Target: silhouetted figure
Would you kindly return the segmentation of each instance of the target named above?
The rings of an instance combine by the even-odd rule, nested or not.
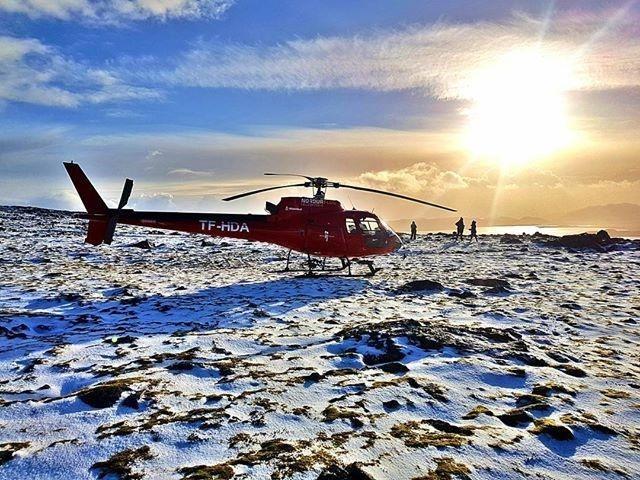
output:
[[[471,222],[470,231],[470,241],[472,241],[475,237],[476,241],[477,242],[478,242],[477,231],[477,224],[475,219]]]
[[[410,240],[415,240],[417,237],[417,226],[415,222],[416,221],[412,221],[410,228],[411,229],[411,233]]]
[[[456,240],[460,239],[461,241],[463,238],[464,230],[465,224],[464,226],[464,221],[462,217],[460,217],[460,219],[456,223],[457,231]]]

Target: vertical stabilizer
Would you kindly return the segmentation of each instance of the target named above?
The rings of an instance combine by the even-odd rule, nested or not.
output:
[[[108,207],[100,196],[83,171],[79,165],[74,163],[65,162],[64,165],[74,185],[84,205],[87,212],[93,214],[108,213]]]

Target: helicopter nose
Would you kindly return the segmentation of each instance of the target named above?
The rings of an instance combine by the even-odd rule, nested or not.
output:
[[[395,232],[391,232],[390,238],[390,242],[394,251],[396,251],[402,247],[403,243],[401,239]]]

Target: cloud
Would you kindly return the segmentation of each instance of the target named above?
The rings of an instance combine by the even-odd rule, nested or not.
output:
[[[395,192],[413,194],[428,192],[434,194],[440,194],[446,191],[454,189],[459,189],[468,187],[467,181],[458,173],[451,171],[444,171],[432,164],[428,164],[424,162],[420,162],[404,168],[395,170],[389,170],[371,171],[360,174],[357,180],[371,187],[376,188],[390,190]]]
[[[313,90],[345,88],[386,91],[416,89],[440,99],[464,99],[473,97],[473,86],[478,74],[491,68],[496,60],[517,52],[536,52],[541,58],[571,67],[571,76],[564,87],[568,90],[640,86],[640,44],[636,25],[640,20],[635,13],[624,11],[607,12],[574,18],[566,14],[559,14],[550,24],[520,15],[501,23],[436,24],[348,37],[325,37],[292,40],[273,46],[199,42],[171,67],[154,71],[148,76],[173,85],[201,87],[279,90]]]
[[[157,98],[161,95],[158,90],[132,85],[125,82],[114,72],[104,69],[92,67],[77,62],[61,54],[53,47],[43,44],[38,39],[0,36],[0,100],[61,107],[76,107],[82,104],[98,104],[111,102]]]
[[[214,172],[213,171],[203,170],[196,170],[185,168],[176,168],[178,169],[173,169],[168,172],[168,175],[173,176],[177,176],[185,178],[189,178],[189,177],[193,178],[213,176]]]
[[[44,18],[51,18],[62,20],[83,21],[100,24],[117,24],[129,21],[138,21],[152,19],[164,21],[171,19],[185,19],[218,18],[233,5],[234,0],[0,0],[0,9],[10,13],[23,14],[35,19]]]
[[[30,206],[34,206],[59,210],[76,211],[84,211],[84,208],[77,194],[74,190],[69,189],[54,193],[38,196],[31,197],[28,201],[24,203]]]
[[[176,206],[174,202],[174,197],[171,193],[160,192],[162,193],[148,194],[142,194],[133,197],[130,203],[131,208],[142,210],[176,210]]]

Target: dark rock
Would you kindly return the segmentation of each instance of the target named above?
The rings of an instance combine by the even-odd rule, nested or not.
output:
[[[568,427],[564,425],[555,423],[551,421],[547,420],[539,420],[531,431],[533,433],[537,435],[545,434],[548,435],[556,440],[565,441],[572,440],[574,437],[573,431]]]
[[[409,371],[408,366],[407,368],[404,364],[397,362],[393,362],[389,363],[386,363],[379,366],[380,369],[388,373],[394,373],[392,374],[401,373],[405,373]]]
[[[14,454],[12,451],[4,450],[0,450],[0,465],[4,465],[3,464],[8,462],[9,461],[13,458]]]
[[[550,244],[570,249],[587,249],[599,251],[606,251],[606,247],[614,243],[613,239],[609,235],[605,230],[601,230],[594,234],[586,233],[571,235],[565,235],[554,241],[550,242]]]
[[[131,394],[124,398],[124,399],[121,403],[122,406],[133,409],[137,410],[140,408],[139,401],[141,396],[141,392],[137,392]]]
[[[398,345],[390,338],[380,339],[376,332],[372,332],[367,343],[368,345],[383,351],[385,353],[377,354],[367,354],[363,355],[363,362],[368,366],[384,363],[400,361],[405,356]]]
[[[538,404],[546,404],[547,401],[545,396],[530,394],[523,394],[518,397],[516,401],[516,406],[520,408]]]
[[[314,383],[318,382],[324,378],[320,373],[316,372],[312,372],[312,373],[308,375],[303,379],[306,381],[310,382],[314,382]]]
[[[497,286],[485,290],[484,293],[490,295],[498,295],[511,294],[512,292],[506,288],[501,286]]]
[[[129,335],[124,335],[126,336],[118,337],[112,337],[106,340],[106,342],[115,345],[127,344],[131,344],[135,342],[136,339],[137,338]]]
[[[364,422],[359,418],[355,417],[349,418],[352,428],[357,429],[359,429],[363,427],[364,426]]]
[[[531,423],[534,419],[530,413],[525,410],[521,409],[514,409],[496,416],[505,424],[512,427],[516,427],[523,424],[527,424]]]
[[[492,288],[499,287],[507,289],[510,288],[510,284],[506,280],[490,278],[475,278],[464,281],[468,284],[476,286],[490,287]]]
[[[196,365],[193,363],[189,361],[180,361],[171,364],[167,366],[167,370],[174,371],[189,371],[193,369]]]
[[[436,419],[425,419],[424,422],[430,425],[434,428],[442,432],[447,433],[458,435],[468,436],[473,435],[473,428],[471,427],[454,425],[442,420]]]
[[[547,355],[554,360],[560,363],[569,363],[570,359],[563,355],[559,353],[553,351],[549,351],[548,353],[547,351]]]
[[[22,449],[26,448],[30,446],[30,442],[10,442],[0,444],[0,466],[6,463],[14,458],[16,452]]]
[[[385,410],[389,411],[393,411],[398,409],[402,407],[402,404],[399,404],[401,403],[394,399],[392,400],[383,402],[383,406]]]
[[[425,291],[442,291],[444,288],[442,284],[436,281],[426,279],[424,280],[418,280],[409,282],[400,287],[398,291],[402,293],[407,293]]]
[[[465,299],[471,298],[475,298],[476,296],[474,293],[468,290],[460,289],[451,289],[447,291],[448,295],[453,297]]]
[[[148,240],[145,240],[138,242],[129,245],[127,246],[137,248],[149,250],[153,247],[152,246]]]
[[[27,335],[22,332],[14,332],[11,330],[5,327],[0,325],[0,336],[4,336],[9,339],[11,339],[18,338],[23,339],[27,338]]]
[[[94,408],[107,408],[113,406],[118,401],[121,396],[128,388],[126,385],[115,382],[112,383],[100,385],[82,390],[78,392],[77,397],[86,404]]]
[[[580,378],[588,376],[586,372],[580,368],[569,364],[562,364],[555,366],[555,368],[571,376]]]
[[[514,355],[513,354],[513,358],[522,361],[525,365],[535,367],[544,367],[549,366],[549,362],[544,359],[528,353],[518,353]]]
[[[500,243],[503,244],[521,244],[523,243],[517,236],[509,234],[506,234],[501,236]]]
[[[559,306],[562,308],[563,308],[571,310],[581,310],[582,308],[581,306],[576,303],[572,302],[568,302],[570,303],[564,303]]]
[[[600,244],[608,244],[612,242],[612,240],[610,236],[606,230],[600,230],[595,234],[596,238]]]
[[[361,464],[357,463],[353,463],[346,466],[332,465],[323,470],[318,477],[317,480],[375,480],[374,478],[363,470]]]

